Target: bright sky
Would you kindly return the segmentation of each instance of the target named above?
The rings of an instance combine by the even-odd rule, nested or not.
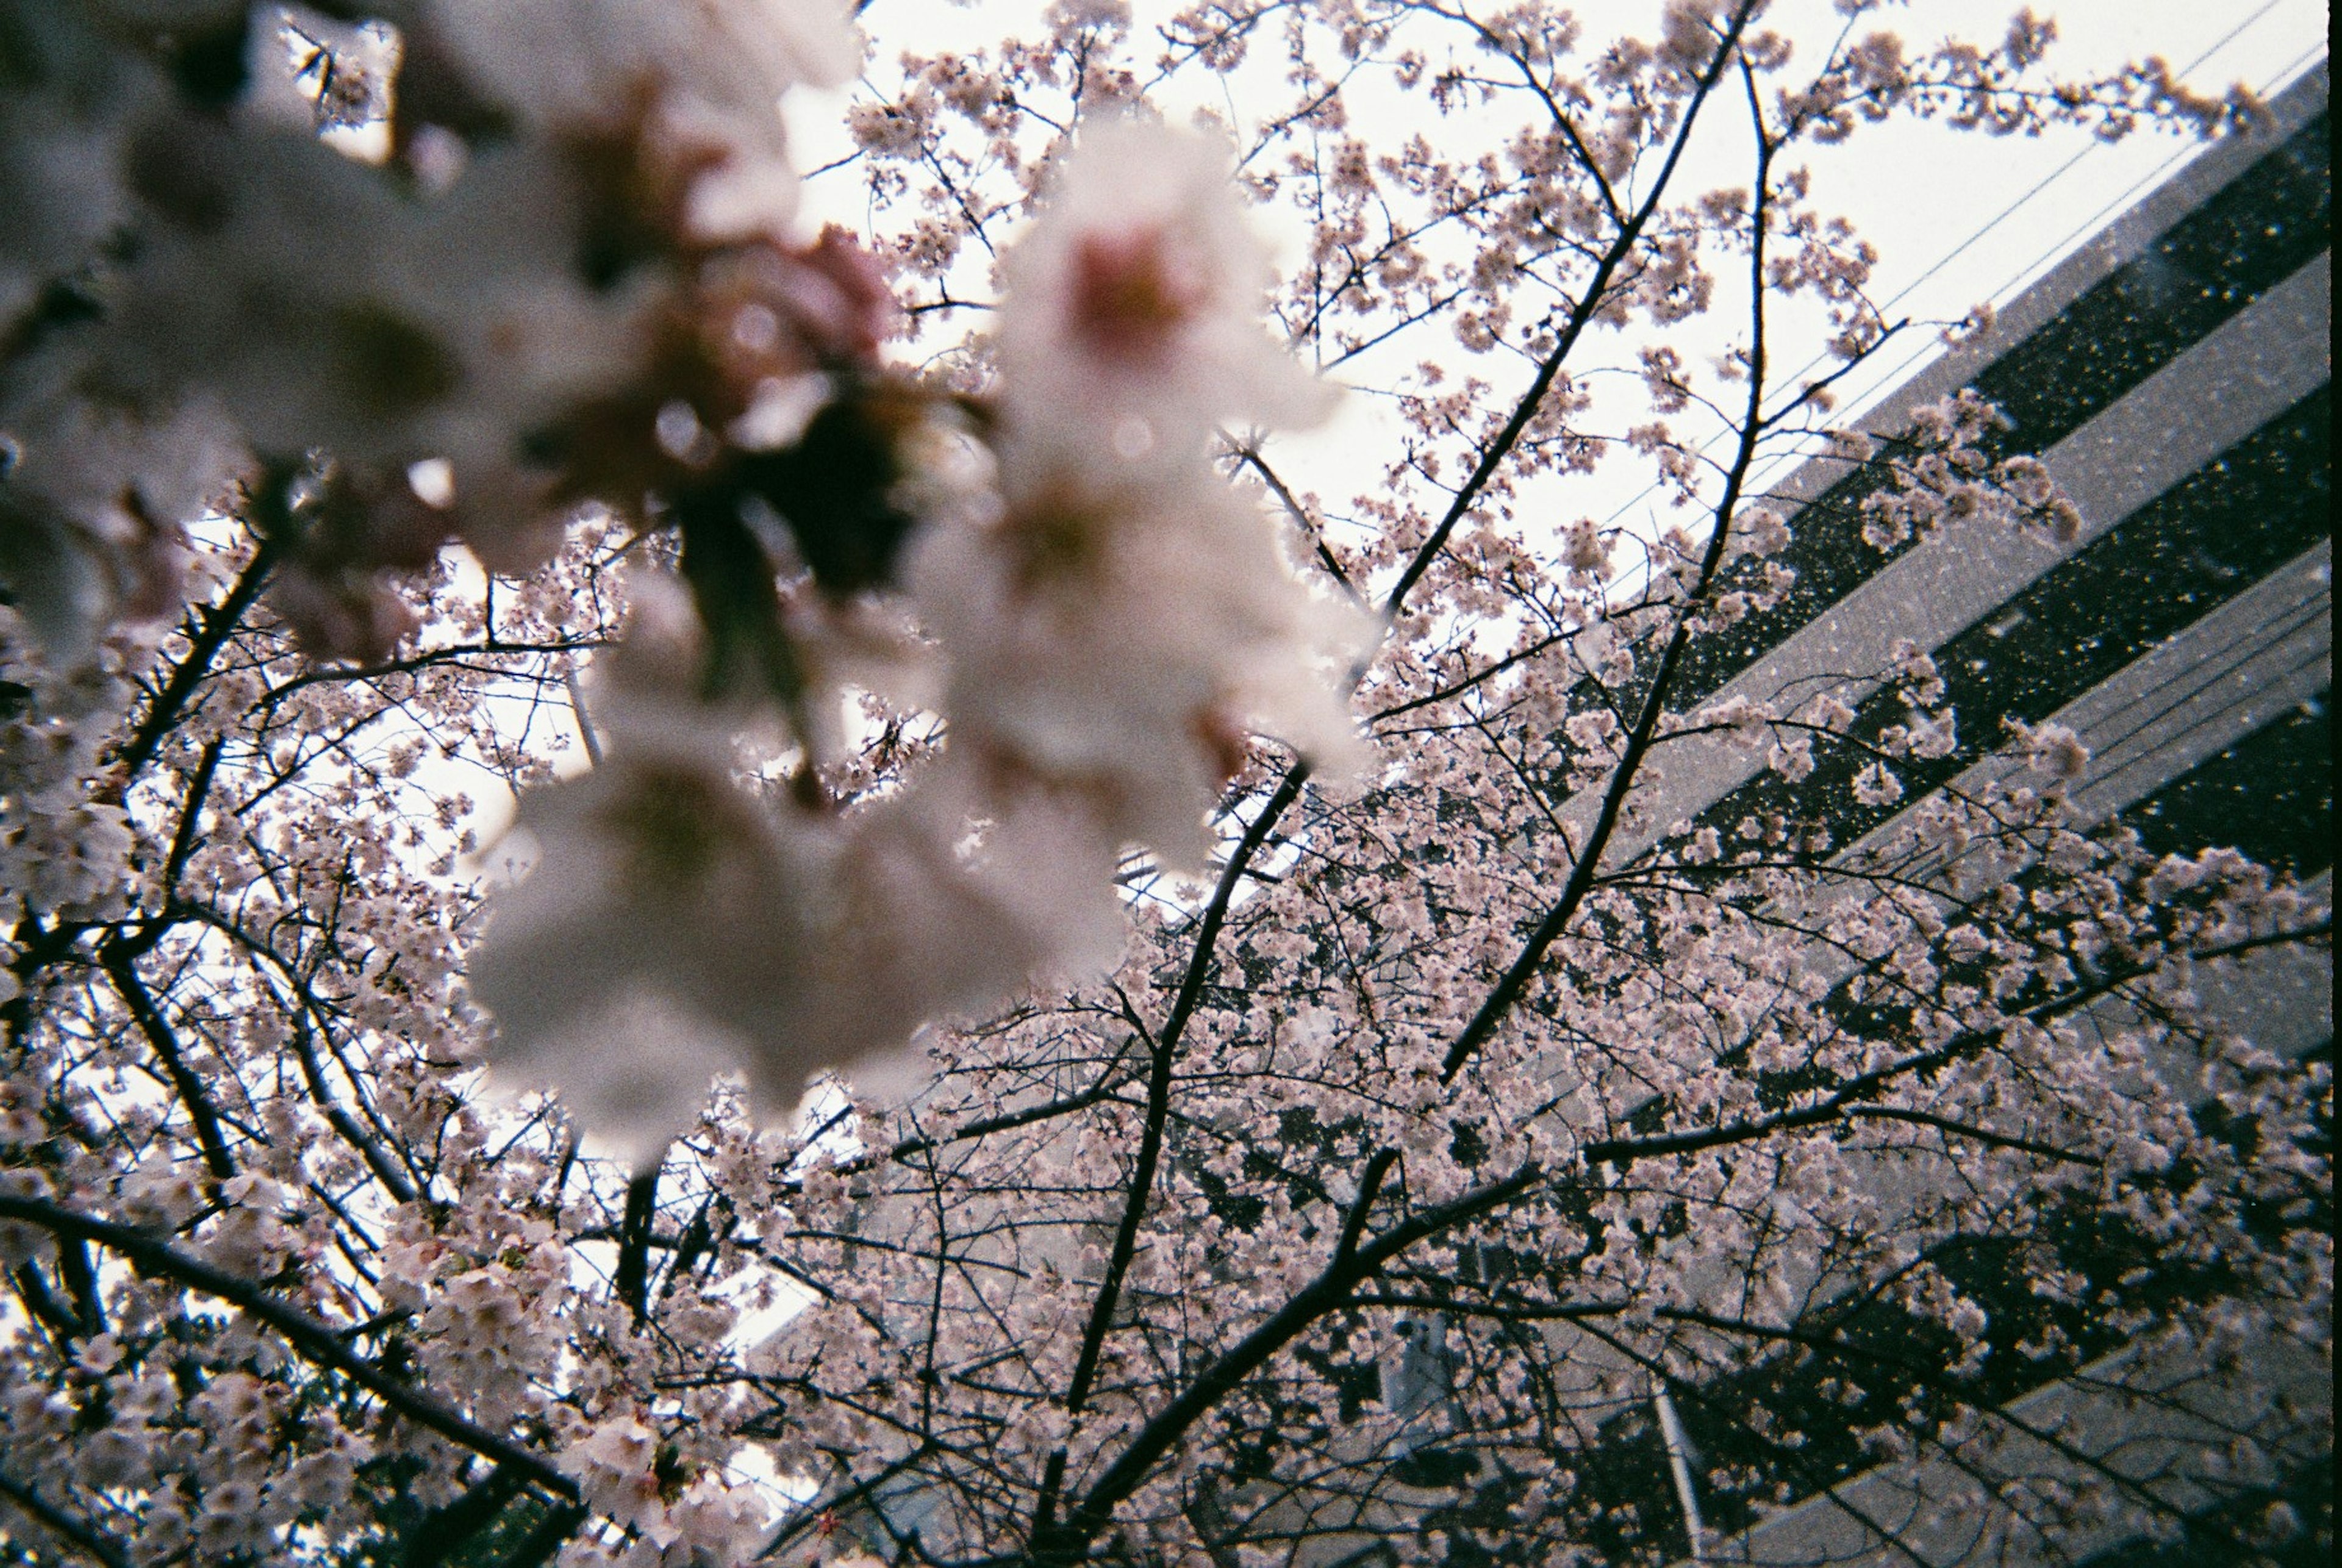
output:
[[[2193,145],[2150,135],[2111,145],[2077,133],[2032,140],[1951,135],[1936,127],[1905,124],[1867,129],[1837,155],[1827,174],[1850,215],[1880,244],[1882,281],[1892,293],[1933,274],[1911,304],[1938,294],[1955,317],[1981,297],[2005,297],[2193,153]],[[2033,0],[2033,9],[2055,20],[2060,37],[2051,63],[2065,75],[2084,75],[2155,55],[2168,60],[2186,80],[2208,90],[2238,82],[2272,95],[2326,54],[2330,7],[2318,0]],[[874,0],[870,31],[890,48],[910,45],[926,53],[992,42],[1038,5],[919,0]],[[1916,49],[1954,33],[1993,40],[2017,7],[1981,0],[1907,0],[1877,15]],[[853,95],[798,90],[787,105],[806,167],[816,167],[850,150],[841,111]],[[1829,38],[1842,23],[1828,0],[1777,0],[1767,22],[1793,37]],[[857,183],[850,179],[817,184],[809,194],[807,217],[857,223],[864,214]],[[1648,1],[1596,0],[1579,8],[1591,36],[1606,28],[1631,32],[1658,8]],[[1141,3],[1136,31],[1144,35],[1148,13],[1166,8]],[[1927,168],[1924,183],[1908,178],[1915,157]]]
[[[1937,125],[1901,122],[1865,130],[1843,148],[1816,150],[1817,197],[1827,209],[1846,214],[1881,253],[1872,295],[1894,315],[1952,321],[1980,302],[2004,303],[2193,155],[2197,145],[2170,134],[2146,134],[2110,145],[2077,131],[2029,139],[1956,135]],[[2236,81],[2271,95],[2325,55],[2329,7],[2320,0],[2034,0],[2035,9],[2056,19],[2061,39],[2050,63],[2061,75],[2084,76],[2159,54],[2193,85],[2215,92]],[[1279,440],[1274,453],[1300,486],[1319,488],[1333,504],[1389,450],[1387,409],[1356,396],[1325,430]],[[886,48],[912,45],[923,53],[990,44],[1027,7],[990,1],[966,8],[942,0],[874,0],[869,28]],[[1978,40],[1996,40],[2016,6],[1989,0],[1912,0],[1878,15],[1917,50],[1956,32]],[[816,167],[851,150],[841,123],[849,94],[796,93],[786,105],[806,167]],[[1842,385],[1847,410],[1898,384],[1940,346],[1932,333],[1916,333]],[[1778,0],[1767,21],[1794,39],[1827,40],[1844,25],[1828,0]],[[865,215],[858,176],[849,170],[811,187],[806,217],[858,225]],[[1595,0],[1579,7],[1590,36],[1612,30],[1651,34],[1656,0]],[[1596,493],[1572,496],[1573,510],[1600,516],[1634,503],[1634,491],[1597,483]],[[1746,184],[1746,175],[1718,160],[1716,180],[1691,183]],[[1166,8],[1140,0],[1136,36],[1147,36],[1149,13]]]
[[[1919,317],[1956,317],[1977,302],[2004,303],[2192,156],[2200,144],[2169,135],[2144,135],[2111,145],[2076,132],[2032,140],[1955,135],[1906,122],[1856,138],[1823,173],[1882,253],[1877,294]],[[2084,75],[2160,54],[2185,80],[2208,91],[2239,82],[2269,96],[2326,54],[2329,7],[2320,0],[2080,0],[2073,5],[2037,0],[2037,9],[2057,20],[2061,40],[2051,62],[2067,74]],[[1920,0],[1906,9],[1905,36],[1915,45],[2000,10],[1971,0]],[[1904,378],[1891,363],[1881,371],[1882,388]],[[1927,170],[1923,183],[1907,177],[1915,160]]]

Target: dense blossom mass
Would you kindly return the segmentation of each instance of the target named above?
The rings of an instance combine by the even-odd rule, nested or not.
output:
[[[2271,1343],[2330,1355],[2330,1071],[2224,1030],[2198,993],[2326,943],[2324,894],[2223,848],[2159,854],[2084,804],[2089,748],[2049,714],[1963,718],[1931,644],[1892,627],[1819,679],[1759,691],[1718,677],[1798,590],[1800,533],[1832,524],[1872,552],[2074,548],[2087,520],[1991,401],[1966,391],[1892,424],[1831,425],[1838,383],[1913,330],[1873,302],[1871,246],[1829,207],[1812,152],[1900,119],[1987,135],[2259,134],[2261,105],[2198,95],[2159,61],[2070,82],[2030,12],[1986,42],[1910,48],[1859,0],[1808,39],[1757,0],[1653,3],[1608,40],[1545,5],[1203,4],[1140,27],[1117,0],[1058,0],[1024,35],[944,51],[881,0],[853,23],[826,0],[0,0],[0,1557],[127,1564],[1654,1563],[1736,1527],[1878,1463],[1944,1455],[1951,1477],[1885,1534],[1993,1508],[1977,1551],[2049,1549],[2107,1520],[2171,1533],[2193,1503],[2027,1419],[2014,1398],[2134,1358],[2223,1390],[2232,1542],[2254,1551],[2321,1528],[2257,1497],[2298,1443],[2251,1378]],[[855,191],[861,228],[814,223],[782,108],[836,89],[846,153],[811,177]],[[1728,776],[1793,804],[1721,813],[1686,791]],[[1827,505],[1764,489],[1787,458],[1828,470]],[[1365,408],[1338,464],[1295,438]],[[1676,1403],[1718,1449],[1686,1460]]]

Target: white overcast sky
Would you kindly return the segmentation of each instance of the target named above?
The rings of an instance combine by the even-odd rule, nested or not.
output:
[[[1902,295],[1901,312],[1918,317],[1957,317],[1976,302],[2003,303],[2195,155],[2200,144],[2171,135],[2144,135],[2113,145],[2074,132],[2032,139],[1951,135],[1927,125],[1897,125],[1848,143],[1839,168],[1823,168],[1840,201],[1882,253],[1874,295],[1883,302]],[[2321,0],[2036,0],[2035,9],[2057,21],[2061,39],[2051,64],[2076,76],[2159,54],[2193,84],[2210,90],[2238,82],[2267,95],[2278,90],[2325,55],[2330,8]],[[2007,8],[1977,0],[1923,0],[1906,8],[1898,27],[1914,45],[2002,15]],[[1879,387],[1902,380],[1889,365]],[[1923,181],[1908,177],[1914,164],[1927,171]]]
[[[1933,126],[1899,125],[1866,130],[1823,170],[1841,205],[1877,244],[1883,258],[1878,280],[1887,296],[1918,284],[1907,304],[1915,314],[1957,315],[1980,299],[2005,299],[2193,154],[2194,145],[2168,135],[2142,135],[2112,145],[2078,134],[2007,139],[1953,135]],[[2052,64],[2064,75],[2081,75],[2159,54],[2194,85],[2214,89],[2237,81],[2271,94],[2326,53],[2330,8],[2321,0],[2036,0],[2031,8],[2057,22],[2060,38]],[[943,0],[876,0],[869,14],[880,50],[956,48],[991,42],[1039,5],[989,0],[964,6]],[[2017,6],[1997,0],[1910,0],[1878,15],[1917,48],[1953,33],[1994,40]],[[848,149],[840,111],[851,94],[798,91],[788,105],[805,167],[816,167]],[[1596,0],[1576,7],[1591,38],[1606,31],[1649,33],[1650,0]],[[1828,37],[1840,23],[1827,0],[1779,0],[1767,20],[1792,36]],[[858,223],[865,214],[856,181],[820,182],[809,194],[807,217]],[[1915,160],[1926,177],[1911,179]]]
[[[2195,145],[2173,135],[2145,135],[2112,145],[2076,132],[2027,139],[1962,136],[1931,125],[1899,124],[1867,129],[1845,148],[1817,156],[1817,195],[1855,220],[1882,254],[1874,298],[1898,299],[1901,312],[1920,318],[1957,318],[1979,301],[2003,302],[2191,155]],[[2194,84],[2214,89],[2236,81],[2272,93],[2325,54],[2329,11],[2321,0],[2037,0],[2033,9],[2056,20],[2061,39],[2052,63],[2063,75],[2082,75],[2157,54]],[[870,29],[882,51],[971,46],[992,41],[1037,6],[988,0],[965,8],[938,0],[875,0]],[[2001,0],[1914,0],[1879,14],[1916,48],[1954,33],[1993,40],[2017,7]],[[840,114],[849,94],[798,92],[787,106],[805,166],[816,167],[847,150]],[[1590,38],[1609,32],[1650,32],[1652,0],[1596,0],[1576,8]],[[1827,0],[1779,0],[1767,22],[1792,36],[1830,37],[1841,23]],[[865,213],[856,177],[816,183],[805,216],[858,224]],[[1142,35],[1153,5],[1137,5]]]

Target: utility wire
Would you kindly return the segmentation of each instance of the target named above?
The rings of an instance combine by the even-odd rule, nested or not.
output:
[[[2077,240],[2097,230],[2108,213],[2128,206],[2140,190],[2161,183],[2176,166],[2196,156],[2201,148],[2183,148],[2126,187],[2123,192],[2040,252],[1990,295],[2002,299],[2019,285],[2038,275],[2073,250]],[[2104,145],[2095,142],[2072,155],[1900,289],[1879,308],[1882,317],[1961,256]],[[2267,15],[2283,0],[2267,1],[2179,68],[2180,75],[2189,74]],[[1889,385],[1898,383],[1930,353],[1922,347],[1897,362],[1893,369],[1877,377],[1862,394],[1846,400],[1850,409],[1858,408]],[[2294,59],[2273,77],[2267,93],[2290,84],[2305,64],[2325,53],[2315,47]],[[1605,524],[1615,524],[1662,487],[1655,479],[1611,513]],[[1783,380],[1783,385],[1793,385],[1829,357],[1825,350]],[[1777,472],[1782,462],[1797,460],[1783,454],[1762,465],[1752,481]],[[1697,452],[1703,456],[1732,433],[1719,430],[1702,443]]]

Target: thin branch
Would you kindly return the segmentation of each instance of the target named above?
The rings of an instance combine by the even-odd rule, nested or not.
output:
[[[1880,1065],[1850,1079],[1817,1102],[1774,1114],[1694,1131],[1588,1142],[1579,1148],[1586,1164],[1609,1164],[1622,1168],[1642,1159],[1691,1153],[1761,1139],[1775,1133],[1817,1127],[1845,1115],[1898,1080],[1946,1066],[1987,1046],[2013,1023],[2042,1023],[2110,994],[2155,972],[2158,965],[2141,965],[2074,988],[1985,1028],[1964,1031],[1940,1046]],[[2243,939],[2187,955],[2197,963],[2331,934],[2330,917],[2309,927]]]
[[[237,1169],[227,1150],[219,1118],[200,1079],[187,1064],[175,1032],[137,974],[132,954],[119,944],[110,944],[101,950],[100,964],[137,1024],[160,1060],[192,1122],[208,1169],[215,1179],[222,1183],[234,1179]]]
[[[132,1560],[127,1551],[85,1521],[41,1498],[31,1487],[0,1472],[0,1494],[61,1540],[106,1568],[130,1568]]]
[[[1693,620],[1689,612],[1713,583],[1725,557],[1731,521],[1762,433],[1761,406],[1765,365],[1765,237],[1767,223],[1767,184],[1772,155],[1770,145],[1760,141],[1751,224],[1752,340],[1748,370],[1748,402],[1735,455],[1714,514],[1716,521],[1701,561],[1698,576],[1660,654],[1640,709],[1563,892],[1470,1021],[1452,1043],[1442,1065],[1441,1082],[1450,1084],[1527,990],[1553,944],[1564,934],[1596,878],[1606,848],[1654,739],[1678,665],[1689,643]],[[1746,15],[1745,8],[1703,82],[1710,83],[1720,74]]]
[[[1533,1163],[1494,1183],[1468,1191],[1448,1203],[1410,1216],[1355,1250],[1332,1259],[1321,1273],[1259,1325],[1207,1364],[1183,1391],[1143,1425],[1067,1516],[1045,1539],[1036,1535],[1027,1555],[1032,1562],[1050,1563],[1079,1562],[1091,1541],[1108,1524],[1115,1508],[1138,1488],[1154,1468],[1219,1401],[1326,1314],[1339,1309],[1357,1283],[1370,1277],[1413,1244],[1509,1202],[1540,1180],[1542,1170]],[[1363,1191],[1353,1213],[1372,1201],[1373,1193]]]
[[[209,670],[211,661],[240,624],[265,585],[274,564],[275,551],[271,542],[264,538],[226,596],[205,612],[189,632],[189,647],[151,700],[113,759],[113,772],[125,792],[177,724],[184,708]]]
[[[1610,281],[1633,250],[1667,189],[1704,105],[1726,68],[1755,7],[1746,3],[1737,8],[1710,65],[1704,70],[1686,105],[1661,169],[1647,196],[1610,244],[1573,307],[1569,317],[1505,426],[1486,447],[1443,516],[1404,570],[1385,602],[1386,618],[1395,618],[1410,591],[1444,548],[1448,538],[1521,438],[1586,328],[1592,323],[1606,297]]]
[[[81,1238],[108,1248],[145,1273],[166,1278],[229,1303],[273,1329],[314,1365],[346,1375],[401,1415],[468,1450],[514,1470],[534,1483],[568,1500],[578,1496],[576,1484],[547,1459],[478,1425],[449,1405],[404,1383],[348,1348],[335,1328],[250,1282],[220,1270],[144,1230],[88,1215],[43,1199],[0,1193],[0,1218],[38,1225],[60,1236]]]

